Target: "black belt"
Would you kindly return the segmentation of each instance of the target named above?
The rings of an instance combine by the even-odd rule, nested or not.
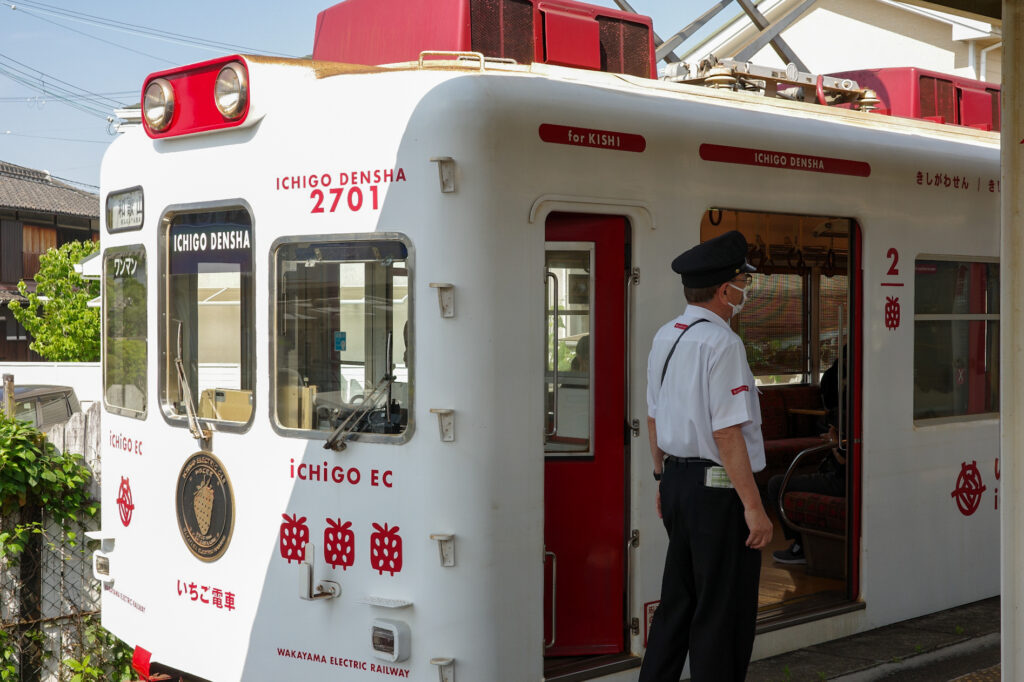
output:
[[[692,464],[714,466],[720,466],[718,463],[708,459],[699,457],[679,457],[671,455],[666,455],[665,460],[666,463],[683,464]]]

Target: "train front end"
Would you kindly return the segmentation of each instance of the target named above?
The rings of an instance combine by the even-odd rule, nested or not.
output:
[[[541,414],[530,408],[530,381],[473,381],[488,374],[495,302],[527,266],[529,252],[515,253],[516,235],[486,236],[488,248],[510,254],[500,266],[482,262],[476,221],[446,219],[445,164],[436,151],[464,133],[438,133],[442,96],[426,97],[454,77],[445,71],[396,70],[234,56],[152,75],[144,86],[142,120],[113,144],[103,163],[101,193],[106,206],[103,259],[104,413],[101,547],[95,554],[95,574],[103,584],[103,625],[134,648],[136,669],[145,677],[168,672],[191,680],[451,678],[458,663],[463,679],[500,679],[500,670],[540,668],[541,656],[522,661],[541,639],[540,597],[525,602],[515,596],[541,580],[542,492],[513,483],[538,478],[540,463],[516,458],[542,429]],[[518,364],[530,357],[530,346],[495,338],[493,347]],[[523,328],[542,323],[523,308]],[[444,224],[452,234],[433,239]]]

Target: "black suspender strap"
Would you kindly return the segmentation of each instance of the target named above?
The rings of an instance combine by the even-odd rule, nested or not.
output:
[[[666,358],[661,375],[661,381],[659,385],[663,384],[664,378],[670,361],[675,351],[677,346],[684,334],[698,324],[699,324],[708,320],[702,318],[683,328],[683,329],[670,350]]]

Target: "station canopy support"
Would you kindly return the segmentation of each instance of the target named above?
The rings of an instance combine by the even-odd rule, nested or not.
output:
[[[748,61],[766,45],[770,45],[785,65],[793,64],[800,72],[811,72],[781,36],[782,32],[812,8],[818,0],[795,0],[787,5],[784,1],[782,11],[770,19],[761,12],[755,0],[706,0],[711,6],[686,26],[673,34],[664,41],[656,31],[653,35],[656,52],[656,61],[671,64],[681,61],[674,51],[722,12],[735,2],[743,11],[758,30],[758,34],[735,54],[715,55],[718,59],[732,59],[742,62]],[[1001,16],[1001,3],[1009,0],[900,0],[908,4],[939,10],[977,19],[998,20]],[[613,0],[622,11],[644,14],[644,5],[652,0]]]
[[[1024,483],[1024,314],[1024,143],[1024,69],[1020,66],[1024,60],[1024,9],[1018,0],[1003,0],[1002,11],[1003,48],[1002,71],[1001,182],[1001,218],[1000,382],[1001,444],[1000,448],[1001,490],[1000,503],[1001,537],[1001,673],[1003,680],[1021,679],[1024,674],[1024,650],[1019,645],[1024,634]]]
[[[773,22],[768,19],[759,11],[754,0],[735,0],[743,10],[760,32],[753,42],[744,49],[742,55],[751,49],[750,56],[732,55],[724,55],[742,61],[746,61],[766,44],[770,44],[785,64],[794,64],[799,71],[809,71],[789,45],[783,40],[780,34],[796,19],[814,4],[815,0],[805,0],[797,7],[789,10],[781,17]],[[719,0],[687,26],[674,33],[668,40],[662,40],[658,34],[654,33],[657,61],[664,61],[669,64],[680,61],[673,51],[686,40],[697,32],[734,1],[730,0]],[[615,0],[616,5],[624,11],[643,14],[643,8],[634,8],[628,0]]]

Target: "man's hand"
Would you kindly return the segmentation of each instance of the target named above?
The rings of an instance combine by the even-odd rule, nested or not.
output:
[[[750,509],[745,509],[744,514],[745,521],[750,532],[746,541],[746,546],[755,549],[760,550],[766,546],[771,542],[773,535],[773,526],[760,503],[757,507]]]
[[[649,439],[649,443],[655,472],[659,472],[664,475],[663,464],[665,460],[665,453],[657,446],[657,433],[656,420],[648,416],[647,420]],[[660,492],[660,480],[657,485],[656,506],[658,517],[662,519],[662,514]]]
[[[765,512],[758,489],[753,477],[747,451],[740,424],[712,432],[724,467],[744,507],[744,518],[750,533],[745,543],[748,547],[760,550],[772,540],[773,529],[772,524]]]

